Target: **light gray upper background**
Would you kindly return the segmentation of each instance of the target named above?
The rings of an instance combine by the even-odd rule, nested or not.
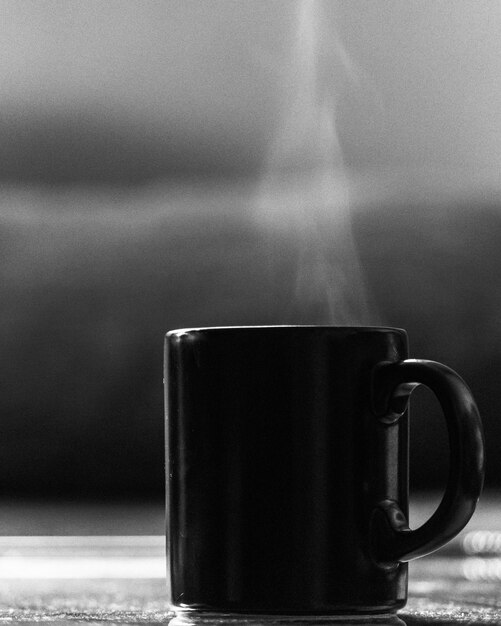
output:
[[[179,0],[147,1],[3,0],[0,4],[0,115],[4,127],[23,126],[23,120],[45,115],[45,123],[61,114],[70,126],[85,118],[93,135],[91,117],[134,138],[162,144],[167,176],[170,168],[179,171],[210,167],[241,171],[259,169],[282,108],[283,81],[295,35],[296,3],[289,0]],[[336,121],[344,162],[353,171],[380,175],[405,170],[426,181],[430,176],[445,185],[499,186],[501,146],[501,3],[489,1],[401,0],[332,2],[324,2],[322,24],[325,50],[330,33],[332,49],[331,75],[321,77],[333,86],[336,105]],[[7,137],[3,143],[0,126],[0,152],[13,142]]]

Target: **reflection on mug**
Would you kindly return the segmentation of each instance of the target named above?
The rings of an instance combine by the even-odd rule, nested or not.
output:
[[[257,616],[245,615],[239,616],[200,614],[192,614],[188,612],[184,614],[179,614],[169,622],[169,626],[406,626],[406,623],[395,614],[371,615],[362,616],[358,615],[320,616],[315,617],[287,616]]]

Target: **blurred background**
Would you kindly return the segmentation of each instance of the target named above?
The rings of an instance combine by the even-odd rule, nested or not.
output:
[[[412,357],[440,360],[460,372],[472,389],[484,418],[487,444],[487,486],[501,485],[500,424],[501,380],[501,5],[489,1],[391,0],[381,3],[303,0],[0,0],[0,415],[0,499],[163,501],[164,477],[162,362],[164,332],[177,327],[244,324],[383,324],[408,329]],[[447,471],[447,441],[437,403],[425,389],[413,395],[411,479],[413,490],[442,489]]]

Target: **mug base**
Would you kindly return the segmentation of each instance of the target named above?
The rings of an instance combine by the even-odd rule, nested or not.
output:
[[[190,609],[181,609],[177,607],[171,607],[174,617],[169,621],[169,626],[295,626],[354,626],[407,626],[395,613],[367,614],[299,615],[277,615],[255,614],[223,613],[208,612]]]

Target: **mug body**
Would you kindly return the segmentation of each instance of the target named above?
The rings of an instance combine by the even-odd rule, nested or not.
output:
[[[391,425],[376,419],[371,406],[371,376],[375,365],[383,361],[398,361],[407,358],[406,332],[393,328],[305,326],[270,326],[187,329],[169,332],[166,339],[167,483],[169,579],[173,609],[214,613],[282,615],[326,615],[394,612],[405,604],[407,588],[407,563],[381,564],[374,559],[371,543],[371,519],[378,502],[387,499],[398,501],[405,516],[408,508],[408,421],[406,415]]]

